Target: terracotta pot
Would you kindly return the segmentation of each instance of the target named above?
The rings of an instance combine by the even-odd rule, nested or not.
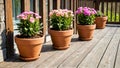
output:
[[[77,28],[79,36],[79,39],[84,41],[88,41],[92,39],[93,38],[93,34],[96,27],[95,23],[94,25],[81,25],[77,24]]]
[[[73,30],[72,30],[58,31],[49,29],[48,31],[51,36],[52,41],[53,43],[53,47],[56,49],[63,50],[69,48],[71,40],[71,38],[73,34]]]
[[[107,20],[107,16],[103,16],[105,17],[96,17],[95,20],[96,27],[97,29],[101,29],[105,28]]]
[[[39,57],[42,46],[42,44],[44,41],[44,37],[38,38],[34,38],[30,39],[26,38],[17,38],[17,36],[15,36],[15,41],[17,45],[20,55],[20,59],[28,61],[38,59]]]

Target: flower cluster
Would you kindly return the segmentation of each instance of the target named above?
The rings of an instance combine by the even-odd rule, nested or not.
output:
[[[69,17],[69,16],[73,17],[74,16],[72,11],[65,9],[61,10],[63,9],[58,9],[60,10],[52,10],[49,15],[50,17],[54,15],[58,16],[62,16]]]
[[[40,24],[40,20],[38,20],[42,17],[38,15],[40,14],[35,13],[31,11],[27,11],[25,12],[24,12],[17,16],[18,19],[20,19],[20,23],[17,23],[18,29],[18,30],[20,33],[20,37],[27,38],[35,37],[36,36],[40,34],[40,30],[42,29],[42,25]]]
[[[73,20],[74,15],[72,11],[65,9],[61,9],[57,10],[53,10],[49,13],[50,19],[51,23],[50,21],[52,28],[52,29],[57,30],[65,30],[70,29],[71,24]]]
[[[77,14],[78,18],[79,24],[84,25],[90,25],[94,24],[95,14],[97,13],[95,9],[87,7],[79,7],[75,13]]]
[[[35,13],[31,11],[27,11],[25,12],[24,12],[17,16],[18,19],[27,20],[31,21],[30,22],[30,23],[34,23],[36,19],[40,19],[42,17],[38,15],[40,14]]]
[[[89,16],[97,13],[95,9],[87,7],[79,7],[75,13],[78,14],[83,14],[87,16]]]

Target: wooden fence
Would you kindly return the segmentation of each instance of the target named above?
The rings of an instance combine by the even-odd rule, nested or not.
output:
[[[99,6],[96,8],[98,9],[104,13],[104,14],[108,16],[108,23],[113,23],[120,24],[120,0],[97,0],[96,2],[98,3],[95,5]]]

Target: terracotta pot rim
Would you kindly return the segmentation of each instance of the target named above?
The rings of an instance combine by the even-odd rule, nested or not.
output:
[[[44,36],[37,38],[18,38],[16,34],[15,38],[18,39],[25,40],[29,40],[27,39],[31,40],[36,39],[40,39],[44,38]]]
[[[98,18],[106,18],[107,20],[108,16],[104,16],[102,17],[95,17]]]
[[[58,30],[54,30],[49,28],[48,30],[54,31],[57,32],[65,32],[72,31],[74,29],[64,30],[60,31]]]
[[[81,25],[77,24],[77,29],[83,29],[83,30],[86,29],[95,29],[96,28],[96,24],[90,25]],[[80,28],[81,26],[82,28]],[[83,28],[83,27],[84,27],[85,28]]]
[[[78,24],[76,25],[85,26],[93,26],[97,24],[88,25],[84,25]]]

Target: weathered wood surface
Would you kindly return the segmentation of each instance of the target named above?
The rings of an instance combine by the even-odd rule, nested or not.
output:
[[[120,25],[115,25],[109,24],[111,25],[106,25],[108,26],[104,29],[96,29],[95,31],[93,40],[89,41],[79,41],[78,39],[78,35],[74,35],[72,39],[70,48],[66,50],[55,50],[52,48],[52,44],[51,42],[47,43],[44,44],[43,47],[40,58],[38,60],[29,62],[26,62],[19,60],[18,56],[10,60],[8,60],[4,62],[0,63],[0,68],[120,68],[120,36]]]

